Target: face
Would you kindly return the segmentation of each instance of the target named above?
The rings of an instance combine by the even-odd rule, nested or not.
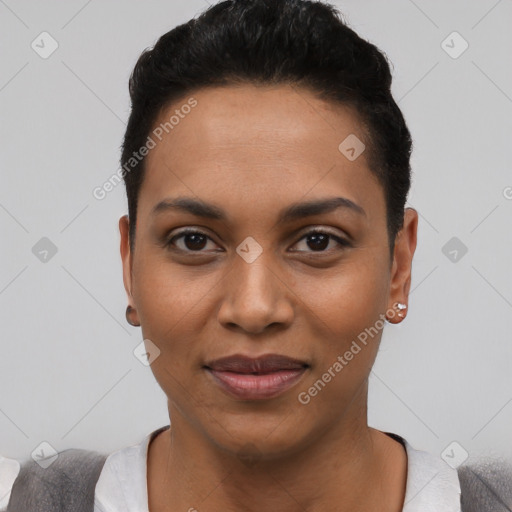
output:
[[[415,247],[417,214],[408,208],[402,232],[398,235],[393,262],[389,255],[385,199],[382,187],[370,171],[364,150],[355,160],[351,152],[340,152],[339,145],[351,134],[364,141],[364,133],[354,110],[319,100],[308,91],[289,86],[261,87],[246,85],[203,89],[193,94],[194,108],[179,108],[192,102],[189,97],[165,111],[155,126],[165,122],[179,109],[179,122],[149,151],[145,178],[139,196],[134,253],[129,250],[127,217],[120,218],[124,280],[130,304],[136,309],[143,336],[161,351],[150,367],[168,398],[171,423],[182,424],[224,450],[236,452],[251,443],[260,453],[270,456],[301,449],[321,434],[347,429],[354,431],[366,424],[367,380],[378,350],[384,315],[396,302],[407,302],[411,262]],[[237,394],[220,384],[207,363],[227,356],[242,355],[252,358],[270,354],[282,355],[304,363],[305,369],[282,373],[281,380],[291,379],[274,394]]]

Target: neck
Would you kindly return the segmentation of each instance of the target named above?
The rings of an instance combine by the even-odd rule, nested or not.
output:
[[[405,451],[401,445],[378,430],[350,421],[343,421],[313,440],[305,441],[293,452],[270,457],[248,446],[234,454],[217,446],[200,431],[193,428],[178,414],[173,414],[172,428],[159,434],[150,445],[148,455],[148,493],[151,512],[172,512],[181,510],[205,512],[222,510],[227,512],[273,510],[288,512],[366,511],[395,512],[402,510],[405,492],[407,463]],[[241,457],[241,451],[249,456]]]

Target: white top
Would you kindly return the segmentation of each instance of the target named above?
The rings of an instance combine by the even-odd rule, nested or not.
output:
[[[156,434],[169,427],[165,426],[152,432],[139,443],[114,452],[107,457],[95,489],[95,505],[94,512],[148,512],[147,475],[147,452],[150,441]],[[444,462],[441,458],[427,452],[415,449],[402,437],[404,442],[408,459],[407,482],[403,512],[460,512],[460,486],[457,471]],[[19,461],[0,457],[0,511],[6,508],[12,486],[20,468]]]
[[[17,460],[5,458],[0,455],[0,511],[6,509],[11,492],[12,486],[20,470],[21,465]]]

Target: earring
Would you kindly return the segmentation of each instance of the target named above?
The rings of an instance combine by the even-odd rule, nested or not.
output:
[[[133,316],[135,312],[136,313],[135,309],[129,305],[128,305],[126,309],[126,319],[129,324],[133,326],[140,326],[140,322],[139,324],[138,322],[133,320]]]
[[[400,318],[404,318],[405,316],[405,311],[403,310],[407,309],[407,305],[403,303],[396,303],[396,307],[400,310],[399,311],[397,314]]]
[[[403,303],[398,302],[394,304],[394,308],[398,309],[400,311],[399,312],[395,314],[401,319],[405,318],[405,311],[403,310],[407,309],[407,305]],[[395,315],[394,313],[389,319],[386,315],[386,321],[389,323],[393,323],[389,321],[396,316]]]

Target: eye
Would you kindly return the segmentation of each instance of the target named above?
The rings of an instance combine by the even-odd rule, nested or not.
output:
[[[204,232],[194,229],[186,229],[171,237],[164,245],[169,248],[175,248],[182,252],[196,253],[207,252],[205,249],[210,241],[214,245],[216,245],[210,237]],[[291,252],[331,252],[328,249],[334,239],[340,250],[343,247],[349,247],[350,243],[344,239],[323,229],[316,229],[309,231],[295,244],[299,244],[303,239],[311,250],[299,250],[295,249]],[[214,252],[220,252],[213,248]]]
[[[178,250],[184,252],[208,252],[203,250],[210,240],[213,244],[213,240],[206,234],[200,231],[193,229],[188,229],[182,231],[169,239],[165,245],[169,248],[177,247]]]
[[[329,246],[331,241],[334,240],[338,245],[338,249],[342,249],[344,247],[349,247],[350,243],[346,240],[323,229],[317,229],[309,231],[296,243],[299,244],[302,240],[306,240],[305,244],[311,249],[311,251],[305,250],[292,250],[292,252],[331,252],[330,250],[326,250]]]

